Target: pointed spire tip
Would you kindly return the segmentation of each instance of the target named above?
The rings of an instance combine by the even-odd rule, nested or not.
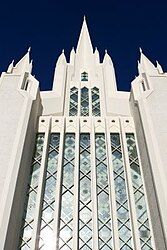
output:
[[[105,54],[109,53],[108,52],[106,48],[105,50]]]
[[[140,46],[139,50],[141,54],[142,52],[142,48]]]
[[[28,50],[29,53],[31,51],[31,47],[29,47]]]
[[[93,53],[93,50],[90,37],[86,21],[85,22],[85,17],[84,15],[84,19],[81,30],[78,43],[77,46],[76,52],[79,53],[79,50],[82,54],[84,49],[85,50],[86,49],[88,54],[89,52]]]

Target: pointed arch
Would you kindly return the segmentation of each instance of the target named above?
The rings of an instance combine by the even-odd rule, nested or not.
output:
[[[81,81],[88,81],[88,73],[84,71],[84,72],[81,73]]]

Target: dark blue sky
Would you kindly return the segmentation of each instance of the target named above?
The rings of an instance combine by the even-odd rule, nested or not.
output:
[[[16,62],[21,58],[30,46],[32,47],[31,54],[33,61],[33,73],[40,82],[40,88],[43,90],[51,89],[55,64],[62,49],[64,49],[68,59],[71,48],[76,46],[84,15],[85,13],[93,45],[95,47],[97,46],[101,54],[101,59],[103,58],[104,50],[107,49],[113,60],[115,67],[117,78],[117,82],[119,90],[129,90],[131,82],[137,73],[137,61],[139,58],[139,47],[141,47],[146,55],[154,62],[157,60],[162,64],[163,68],[167,70],[167,1],[143,0],[138,1],[134,0],[126,0],[80,1],[62,1],[51,0],[47,1],[30,0],[28,1],[11,1],[1,2],[0,25],[0,72],[4,71],[13,58]]]

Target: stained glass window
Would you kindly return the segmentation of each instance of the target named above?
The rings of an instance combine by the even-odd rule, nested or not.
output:
[[[88,88],[84,87],[81,89],[81,116],[89,116],[89,92]]]
[[[70,90],[70,101],[69,112],[69,116],[76,116],[78,113],[78,89],[76,87],[72,87]]]
[[[132,239],[131,227],[129,209],[127,194],[126,184],[125,173],[122,156],[122,150],[120,141],[120,137],[119,133],[111,133],[111,141],[112,159],[114,175],[115,192],[116,196],[117,219],[118,223],[118,231],[120,243],[120,249],[123,250],[128,250],[133,249],[132,246],[131,237]]]
[[[141,173],[136,146],[134,134],[132,133],[127,133],[126,136],[128,150],[129,156],[129,160],[131,171],[131,175],[133,187],[134,196],[136,208],[137,217],[139,234],[140,238],[141,249],[144,250],[150,250],[154,248],[152,248],[150,230],[149,221],[147,211],[145,196],[144,191],[142,178]]]
[[[101,115],[100,108],[100,98],[99,89],[97,87],[93,87],[95,88],[92,88],[91,92],[92,98],[92,115],[95,116],[99,116]]]
[[[51,248],[54,241],[53,236],[53,231],[54,213],[55,207],[54,209],[55,201],[55,196],[57,177],[57,168],[59,151],[59,147],[60,135],[57,133],[52,133],[50,137],[49,150],[47,164],[45,180],[45,187],[43,199],[41,221],[40,236],[39,249],[49,249]]]
[[[96,150],[96,166],[97,186],[97,199],[98,205],[97,203],[98,215],[98,222],[99,242],[99,250],[106,250],[113,249],[112,246],[113,246],[112,239],[112,224],[110,206],[109,182],[108,174],[108,170],[106,156],[105,135],[103,134],[96,134],[95,136]]]
[[[30,247],[32,236],[33,228],[34,216],[36,204],[37,193],[38,189],[38,185],[40,170],[43,149],[44,139],[44,134],[40,132],[37,136],[36,141],[35,153],[34,154],[32,163],[31,167],[30,178],[27,191],[25,204],[24,209],[24,213],[22,226],[21,231],[21,239],[19,247],[19,249],[24,250],[30,249]]]
[[[81,81],[88,81],[88,73],[84,72],[82,73],[81,74]]]
[[[73,245],[73,214],[74,208],[73,210],[74,194],[74,174],[75,146],[75,134],[67,133],[65,136],[64,157],[63,161],[62,178],[62,182],[61,203],[60,221],[59,238],[59,248],[57,249],[68,250],[72,250],[73,248],[72,243]]]
[[[90,151],[90,134],[84,134],[84,133],[80,135],[80,156],[79,177],[79,249],[85,250],[92,249],[93,249],[92,244],[92,210],[91,189],[91,172]]]

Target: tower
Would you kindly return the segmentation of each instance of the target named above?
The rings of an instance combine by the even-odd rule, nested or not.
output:
[[[1,203],[0,224],[0,249],[9,250],[35,250],[39,249],[46,250],[89,250],[128,250],[132,249],[141,250],[150,250],[167,249],[167,199],[166,195],[167,181],[167,171],[165,167],[167,155],[166,101],[167,75],[162,69],[158,62],[156,68],[140,50],[141,57],[138,66],[138,75],[132,83],[132,87],[130,92],[117,91],[115,72],[112,60],[106,51],[102,62],[100,62],[98,49],[93,49],[85,18],[84,19],[76,51],[72,48],[69,64],[63,50],[56,64],[52,91],[40,91],[38,81],[31,75],[32,65],[30,58],[30,51],[14,66],[13,61],[9,66],[7,72],[3,72],[0,79],[0,112],[1,116],[0,131],[0,184],[1,190],[0,199]]]

